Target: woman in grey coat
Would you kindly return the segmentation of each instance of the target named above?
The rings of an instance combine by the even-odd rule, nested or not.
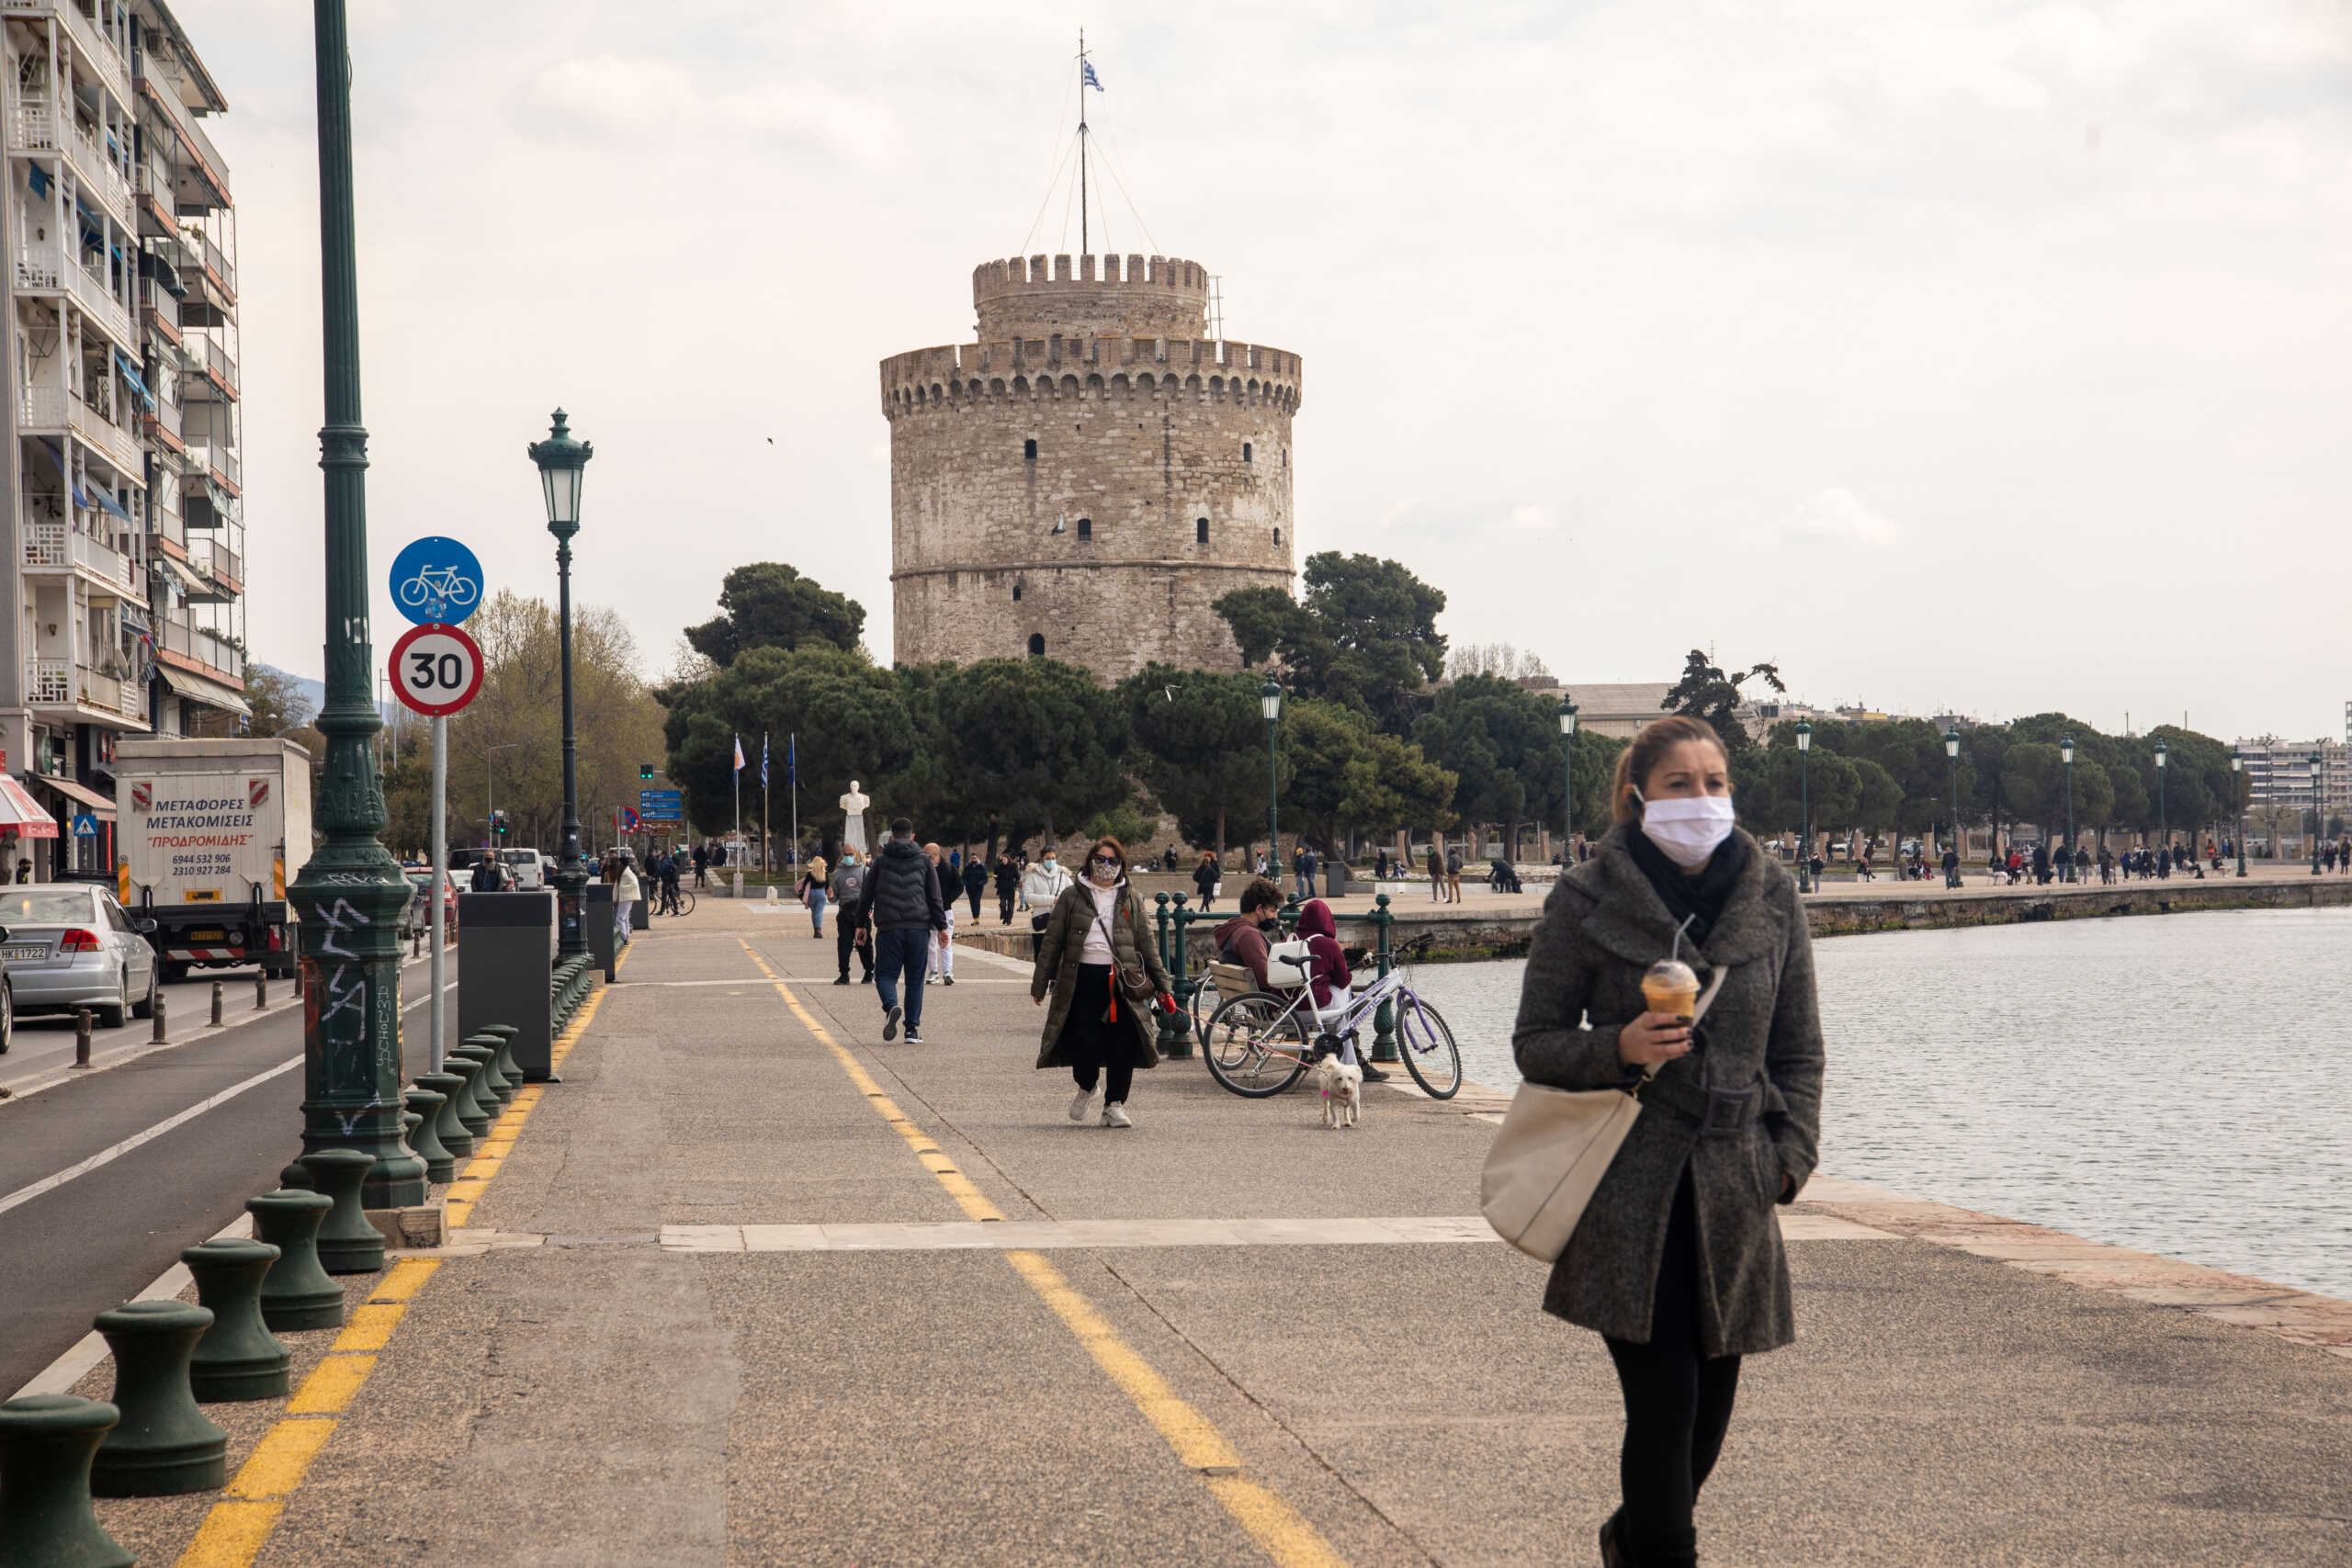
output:
[[[1621,756],[1612,794],[1613,827],[1591,860],[1566,872],[1549,897],[1532,944],[1514,1036],[1516,1061],[1526,1080],[1577,1090],[1616,1088],[1637,1093],[1643,1109],[1549,1279],[1544,1310],[1602,1335],[1618,1373],[1628,1419],[1621,1461],[1622,1505],[1600,1532],[1605,1565],[1695,1563],[1694,1503],[1724,1440],[1742,1357],[1787,1345],[1794,1337],[1789,1273],[1771,1205],[1792,1201],[1815,1165],[1824,1058],[1807,925],[1790,877],[1732,823],[1727,759],[1712,728],[1679,716],[1651,724]],[[1699,1024],[1649,1010],[1639,984],[1645,968],[1673,952],[1679,928],[1681,955],[1706,986],[1721,983]]]

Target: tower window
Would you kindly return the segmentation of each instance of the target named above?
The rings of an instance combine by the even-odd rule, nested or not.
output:
[[[1286,469],[1287,468],[1287,449],[1283,448],[1282,454],[1282,467]]]
[[[1078,520],[1076,530],[1078,538],[1081,540],[1090,540],[1091,536],[1091,519],[1082,517]]]
[[[1195,540],[1197,544],[1205,545],[1209,542],[1209,520],[1204,516],[1196,519],[1195,527]]]
[[[1024,439],[1024,447],[1023,456],[1025,460],[1035,460],[1037,457],[1037,441],[1034,438]]]
[[[1012,597],[1013,602],[1018,603],[1022,600],[1023,592],[1023,584],[1016,582],[1012,588]]]
[[[1282,540],[1281,528],[1277,525],[1272,531],[1272,542],[1279,546]]]
[[[1042,634],[1032,634],[1027,640],[1027,653],[1033,657],[1044,657],[1046,650],[1046,639]]]
[[[1242,459],[1246,466],[1252,461],[1252,444],[1249,442],[1244,442],[1242,451]]]

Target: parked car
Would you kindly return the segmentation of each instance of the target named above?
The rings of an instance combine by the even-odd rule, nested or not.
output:
[[[108,889],[89,884],[9,885],[0,890],[0,924],[9,934],[0,944],[0,964],[5,964],[12,1012],[64,1012],[87,1006],[106,1028],[122,1028],[131,1016],[151,1017],[160,984],[158,958],[146,938],[156,930],[155,921],[129,916]]]
[[[412,886],[419,890],[408,906],[402,930],[403,937],[429,934],[431,920],[430,895],[426,890],[435,874],[429,868],[420,865],[407,865],[403,869]],[[445,933],[453,940],[458,931],[458,888],[450,873],[445,870],[437,874],[444,910]]]
[[[547,859],[538,849],[503,849],[499,852],[500,861],[507,871],[511,890],[523,891],[542,889],[546,886]]]

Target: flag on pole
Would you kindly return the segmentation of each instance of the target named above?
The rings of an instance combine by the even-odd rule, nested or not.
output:
[[[788,736],[787,770],[788,782],[797,785],[797,731],[792,735]]]
[[[733,769],[739,776],[746,764],[740,736],[734,738]]]
[[[763,789],[767,787],[769,783],[769,747],[767,736],[763,731],[762,759],[760,777]]]
[[[1082,85],[1091,86],[1099,92],[1105,91],[1091,62],[1082,62]]]

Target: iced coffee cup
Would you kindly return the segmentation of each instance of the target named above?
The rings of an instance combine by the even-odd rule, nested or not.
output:
[[[1694,1018],[1701,987],[1695,973],[1688,964],[1670,959],[1654,964],[1644,975],[1642,987],[1646,1005],[1651,1011],[1677,1015],[1687,1020]]]

